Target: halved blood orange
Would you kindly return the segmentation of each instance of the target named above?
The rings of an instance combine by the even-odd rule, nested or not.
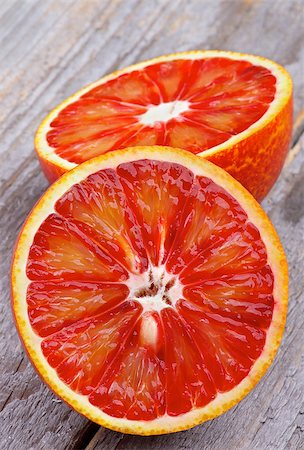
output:
[[[134,434],[161,434],[186,429],[219,415],[241,400],[261,378],[273,359],[279,344],[285,323],[288,279],[286,259],[278,237],[268,218],[252,196],[227,173],[210,162],[181,150],[158,146],[133,148],[115,152],[90,160],[66,174],[50,187],[29,215],[17,243],[12,270],[13,308],[19,333],[32,362],[46,383],[67,403],[93,421],[112,429]]]
[[[222,167],[238,180],[260,201],[267,193],[280,173],[290,143],[292,118],[292,82],[287,72],[278,64],[260,57],[221,51],[195,51],[164,56],[132,66],[107,76],[78,92],[62,103],[49,114],[38,129],[35,144],[42,167],[49,180],[53,181],[64,172],[89,159],[112,150],[139,145],[167,145],[181,148],[204,157]]]

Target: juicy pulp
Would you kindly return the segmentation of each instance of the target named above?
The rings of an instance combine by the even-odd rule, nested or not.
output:
[[[70,162],[78,164],[93,157],[116,149],[140,145],[167,145],[184,149],[197,154],[222,143],[242,132],[262,117],[268,109],[275,96],[276,90],[276,78],[267,68],[242,60],[235,60],[223,57],[196,59],[179,59],[151,64],[139,69],[128,72],[91,89],[78,99],[61,110],[58,115],[51,123],[46,137],[49,146],[60,156]]]
[[[110,415],[135,420],[152,420],[165,414],[177,416],[208,404],[219,393],[229,391],[248,375],[254,363],[263,351],[274,308],[273,287],[275,278],[267,261],[267,252],[258,230],[236,200],[226,191],[207,177],[198,176],[180,164],[147,160],[120,164],[116,169],[103,169],[91,175],[67,191],[56,203],[54,212],[46,218],[35,235],[27,263],[27,275],[30,281],[27,291],[27,307],[31,326],[40,337],[43,354],[63,382],[76,392],[86,396],[91,403]]]

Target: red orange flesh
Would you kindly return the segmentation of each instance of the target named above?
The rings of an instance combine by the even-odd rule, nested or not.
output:
[[[54,390],[78,410],[99,423],[128,432],[151,433],[168,432],[186,428],[215,415],[211,408],[220,401],[224,411],[246,393],[243,386],[251,388],[263,374],[272,359],[282,332],[286,310],[286,260],[274,231],[260,208],[238,183],[214,165],[183,152],[166,148],[152,147],[113,153],[80,166],[55,184],[36,207],[29,219],[20,238],[13,268],[14,309],[19,330],[31,357],[39,371]],[[27,288],[20,289],[20,280],[15,280],[22,269]],[[34,219],[34,230],[30,230],[30,221]],[[77,406],[80,397],[84,407]]]

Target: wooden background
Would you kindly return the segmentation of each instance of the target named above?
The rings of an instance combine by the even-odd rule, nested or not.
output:
[[[304,449],[304,297],[303,293],[304,229],[304,2],[300,0],[144,0],[0,0],[0,81],[1,85],[0,130],[0,230],[1,332],[0,350],[0,449],[34,450],[92,449],[174,449],[241,450]],[[295,127],[293,145],[280,179],[264,204],[280,235],[288,256],[290,271],[290,304],[287,325],[282,345],[274,364],[254,391],[243,401],[223,416],[189,431],[167,436],[139,437],[124,435],[101,428],[71,410],[51,393],[35,373],[23,351],[14,327],[10,308],[9,271],[13,245],[20,227],[31,208],[47,187],[47,183],[40,171],[33,149],[33,135],[43,116],[60,101],[84,85],[111,71],[142,59],[176,51],[216,48],[256,53],[273,59],[286,66],[293,78],[295,86]]]

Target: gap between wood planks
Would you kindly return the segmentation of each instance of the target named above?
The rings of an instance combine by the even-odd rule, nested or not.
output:
[[[301,137],[304,132],[304,109],[303,109],[296,118],[293,129],[293,135],[292,139],[291,148],[286,158],[285,162],[284,167],[287,167],[294,159],[299,152],[301,148],[300,144],[299,146],[299,141]]]
[[[83,429],[79,437],[72,447],[69,447],[69,450],[95,450],[100,442],[103,438],[105,433],[112,432],[92,422],[88,422],[88,423]],[[287,156],[286,161],[284,167],[287,167],[294,159],[297,155],[301,149],[299,142],[300,138],[304,135],[304,110],[302,110],[296,119],[294,125],[293,130],[292,145],[290,150]],[[125,440],[128,440],[129,435],[121,434],[121,437],[119,438],[114,450],[124,449],[121,446]]]
[[[295,145],[299,140],[301,136],[304,132],[304,109],[302,110],[301,110],[299,114],[298,114],[294,124],[293,130],[292,147],[296,146]]]

